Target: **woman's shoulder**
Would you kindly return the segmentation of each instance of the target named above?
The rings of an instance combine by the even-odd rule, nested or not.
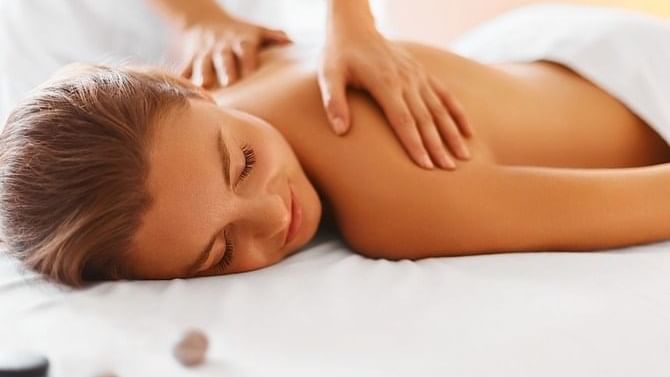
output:
[[[464,174],[435,171],[429,172],[414,164],[389,126],[383,113],[370,96],[359,90],[347,91],[352,124],[348,133],[339,137],[332,131],[323,108],[314,66],[306,59],[315,59],[314,52],[297,47],[267,50],[265,66],[248,78],[219,93],[219,103],[253,114],[265,120],[282,133],[298,157],[305,171],[325,201],[346,240],[355,248],[361,250],[378,245],[378,241],[387,239],[398,229],[419,218],[428,221],[433,214],[446,213],[451,196],[447,187]],[[467,146],[473,154],[473,165],[490,157],[482,140],[470,139]],[[428,47],[408,43],[411,49],[421,50]],[[407,203],[412,203],[413,208],[407,208]]]
[[[311,67],[315,72],[316,68],[316,64],[319,54],[319,46],[312,43],[297,43],[293,44],[272,46],[264,48],[260,51],[258,56],[260,69],[265,69],[276,66],[294,66]]]

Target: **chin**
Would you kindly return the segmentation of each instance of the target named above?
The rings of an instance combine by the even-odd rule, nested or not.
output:
[[[300,231],[295,240],[295,245],[288,255],[290,255],[298,251],[313,239],[318,230],[322,215],[322,203],[316,191],[310,183],[309,188],[303,197],[303,222]]]

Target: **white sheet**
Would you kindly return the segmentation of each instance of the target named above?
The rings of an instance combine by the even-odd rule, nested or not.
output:
[[[151,63],[172,66],[178,61],[168,41],[175,35],[173,29],[158,16],[147,4],[147,0],[0,0],[0,128],[17,101],[37,85],[44,81],[61,66],[72,62],[117,63],[121,61]],[[323,31],[324,3],[307,0],[283,0],[279,2],[272,0],[217,0],[233,14],[269,27],[282,27],[295,41],[310,42],[318,41]]]
[[[0,257],[0,349],[32,348],[50,355],[53,376],[92,376],[109,369],[122,377],[139,376],[490,376],[667,377],[670,373],[670,241],[595,253],[529,253],[430,259],[417,262],[370,261],[349,251],[328,227],[324,227],[306,250],[269,269],[237,275],[174,281],[104,283],[88,290],[75,291],[40,282],[33,273],[20,273],[15,261]],[[190,372],[178,365],[169,352],[182,331],[194,325],[208,332],[211,344],[208,363]],[[472,42],[472,52],[495,49],[495,39],[473,38],[458,45],[463,50]],[[534,34],[539,44],[544,38],[539,29]],[[574,16],[587,11],[570,8]],[[522,50],[525,45],[513,45],[507,47]],[[575,27],[569,33],[584,34]],[[523,18],[523,12],[509,16]]]
[[[484,62],[525,61],[548,60],[564,64],[599,86],[621,101],[654,128],[666,141],[670,139],[670,21],[621,9],[605,7],[583,7],[559,5],[537,5],[510,12],[506,16],[479,27],[450,46],[457,52]]]

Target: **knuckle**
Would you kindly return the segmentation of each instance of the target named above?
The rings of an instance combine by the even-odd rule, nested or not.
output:
[[[232,48],[229,44],[225,43],[221,43],[217,46],[217,50],[222,54],[227,55],[232,53]]]
[[[433,153],[438,152],[444,149],[443,144],[437,135],[429,134],[431,135],[426,136],[423,141],[427,149]]]
[[[393,71],[388,69],[382,69],[379,73],[379,81],[384,85],[388,87],[393,87],[397,85],[398,76],[397,76],[396,72]]]
[[[220,40],[217,40],[214,44],[213,42],[212,48],[214,51],[221,52],[225,48],[225,44],[224,41]]]
[[[413,68],[413,72],[416,72],[415,75],[422,86],[426,87],[430,87],[430,80],[428,75],[418,64],[414,67]]]
[[[447,111],[444,106],[442,106],[439,102],[435,103],[436,102],[432,103],[431,110],[434,116],[445,121],[445,122],[448,121],[449,115]]]
[[[413,74],[407,69],[400,69],[397,74],[398,78],[402,80],[403,83],[407,83],[411,82],[413,78]]]
[[[422,112],[416,115],[416,121],[419,126],[420,127],[425,128],[432,127],[434,126],[432,116],[426,112]]]
[[[447,117],[441,128],[443,132],[449,135],[449,136],[453,136],[458,134],[458,131],[451,118]]]
[[[404,69],[403,72],[403,77],[406,83],[411,84],[414,89],[418,92],[423,88],[424,82],[420,73],[413,69]]]
[[[414,120],[410,114],[408,113],[402,112],[404,113],[400,113],[397,117],[397,127],[403,128],[404,129],[408,129],[415,128],[416,126]]]
[[[240,42],[240,45],[236,52],[237,55],[241,57],[245,57],[250,56],[253,50],[247,45],[245,44],[241,44]]]
[[[436,109],[432,111],[434,116],[441,124],[446,125],[448,125],[452,120],[450,114],[443,109],[439,110],[440,109]]]
[[[451,127],[447,127],[449,128],[444,129],[444,137],[448,140],[453,142],[457,142],[460,138],[459,132],[453,128]]]

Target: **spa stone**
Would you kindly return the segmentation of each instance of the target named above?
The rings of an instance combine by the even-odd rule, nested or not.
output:
[[[194,329],[185,333],[181,340],[177,344],[174,349],[173,353],[176,359],[184,366],[190,367],[198,365],[204,362],[208,346],[208,340],[206,335],[201,330]]]
[[[49,363],[47,358],[44,356],[36,353],[28,352],[4,352],[0,351],[0,377],[46,377],[47,375]]]

